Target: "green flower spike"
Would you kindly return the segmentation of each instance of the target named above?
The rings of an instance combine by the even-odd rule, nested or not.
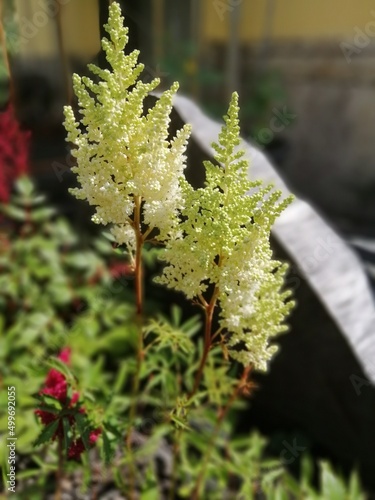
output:
[[[206,186],[195,191],[186,181],[182,182],[185,201],[179,235],[168,242],[163,258],[167,264],[158,282],[183,292],[190,298],[202,301],[209,285],[214,285],[214,292],[221,307],[220,324],[231,356],[246,366],[252,365],[265,371],[268,361],[277,348],[269,345],[269,338],[285,330],[284,320],[293,306],[289,291],[283,291],[284,277],[287,269],[286,265],[272,259],[270,244],[270,230],[275,220],[291,201],[292,196],[280,201],[281,192],[272,190],[272,185],[260,189],[261,181],[252,182],[247,178],[248,162],[243,158],[244,152],[237,148],[240,142],[238,95],[234,92],[224,124],[219,137],[219,144],[213,144],[217,164],[206,161]]]

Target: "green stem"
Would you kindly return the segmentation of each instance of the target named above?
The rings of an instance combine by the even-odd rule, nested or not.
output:
[[[173,459],[171,479],[171,483],[169,493],[169,500],[174,500],[175,496],[175,491],[177,484],[178,461],[179,445],[180,440],[182,433],[182,428],[180,428],[175,430],[175,436],[173,446]]]
[[[219,410],[217,421],[215,427],[208,445],[204,456],[201,470],[198,476],[196,484],[192,494],[191,500],[199,500],[207,467],[211,456],[212,451],[220,430],[223,421],[234,402],[238,397],[246,386],[248,378],[251,368],[247,366],[244,370],[240,380],[227,404]]]
[[[62,496],[62,491],[63,469],[64,459],[63,450],[63,446],[62,439],[58,439],[58,467],[56,473],[56,483],[55,500],[61,500]]]

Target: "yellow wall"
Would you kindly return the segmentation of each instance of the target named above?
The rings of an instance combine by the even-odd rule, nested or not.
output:
[[[347,38],[351,39],[355,36],[354,26],[364,29],[369,22],[373,21],[372,33],[375,37],[375,0],[274,0],[274,6],[273,21],[270,27],[271,38],[335,38],[340,39]],[[240,25],[240,37],[242,41],[256,41],[261,39],[267,29],[266,16],[268,0],[203,0],[203,38],[208,41],[226,41],[228,34],[228,22],[231,8],[241,8]]]
[[[64,44],[68,53],[85,58],[90,59],[100,50],[100,34],[99,19],[98,0],[72,0],[64,6],[63,15]]]
[[[100,47],[99,36],[99,16],[97,0],[61,0],[61,6],[58,1],[52,2],[45,0],[15,0],[18,27],[20,39],[20,55],[24,57],[50,57],[56,55],[58,51],[57,34],[57,16],[55,10],[48,10],[47,5],[60,5],[64,44],[67,54],[89,59],[97,53]],[[43,9],[43,1],[45,6]]]
[[[33,56],[40,57],[47,57],[57,52],[57,43],[55,23],[54,18],[48,17],[41,8],[39,4],[39,0],[15,0],[15,8],[17,16],[18,34],[20,38],[19,50],[19,54],[25,58]]]

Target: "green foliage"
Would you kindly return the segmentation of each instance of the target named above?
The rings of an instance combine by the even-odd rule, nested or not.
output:
[[[30,179],[23,178],[17,181],[15,194],[10,204],[1,207],[4,214],[0,250],[0,370],[3,384],[17,386],[17,448],[20,453],[30,452],[39,431],[39,426],[34,415],[35,403],[33,396],[40,388],[48,367],[54,367],[67,375],[67,366],[51,357],[68,344],[74,349],[78,371],[84,373],[81,383],[100,388],[107,384],[107,379],[92,360],[102,348],[93,341],[100,336],[109,355],[116,352],[116,345],[111,340],[117,327],[132,316],[133,307],[125,302],[121,304],[129,293],[126,281],[115,281],[110,274],[105,258],[90,248],[81,248],[78,237],[64,219],[55,216],[55,211],[46,205],[44,197],[36,193]],[[0,429],[3,433],[6,428],[5,401],[6,393],[2,390],[1,399]],[[99,238],[102,253],[113,253],[110,242]]]

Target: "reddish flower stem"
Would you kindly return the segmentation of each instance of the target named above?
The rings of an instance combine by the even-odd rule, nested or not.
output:
[[[190,399],[194,396],[198,389],[203,375],[204,369],[207,359],[212,343],[212,325],[213,315],[216,304],[218,294],[218,290],[216,287],[215,289],[210,302],[208,303],[204,301],[203,305],[205,312],[205,325],[204,344],[202,357],[196,374],[193,387],[188,396],[188,399]]]
[[[135,267],[135,278],[136,300],[136,307],[137,315],[139,318],[142,316],[143,308],[143,285],[142,258],[143,236],[141,230],[140,212],[141,210],[141,197],[137,196],[135,199],[135,213],[134,226],[136,233],[136,244]]]
[[[144,240],[144,235],[142,235],[141,220],[141,196],[135,197],[134,222],[134,227],[136,238],[135,271],[136,314],[136,319],[138,330],[137,362],[135,375],[133,379],[132,394],[132,400],[130,408],[129,421],[129,428],[127,433],[126,442],[128,452],[131,457],[132,451],[131,439],[137,411],[137,397],[139,392],[141,368],[144,354],[142,320],[143,308],[143,280],[142,257],[142,251]],[[130,460],[129,494],[131,500],[135,498],[136,476],[136,468],[133,460]]]

